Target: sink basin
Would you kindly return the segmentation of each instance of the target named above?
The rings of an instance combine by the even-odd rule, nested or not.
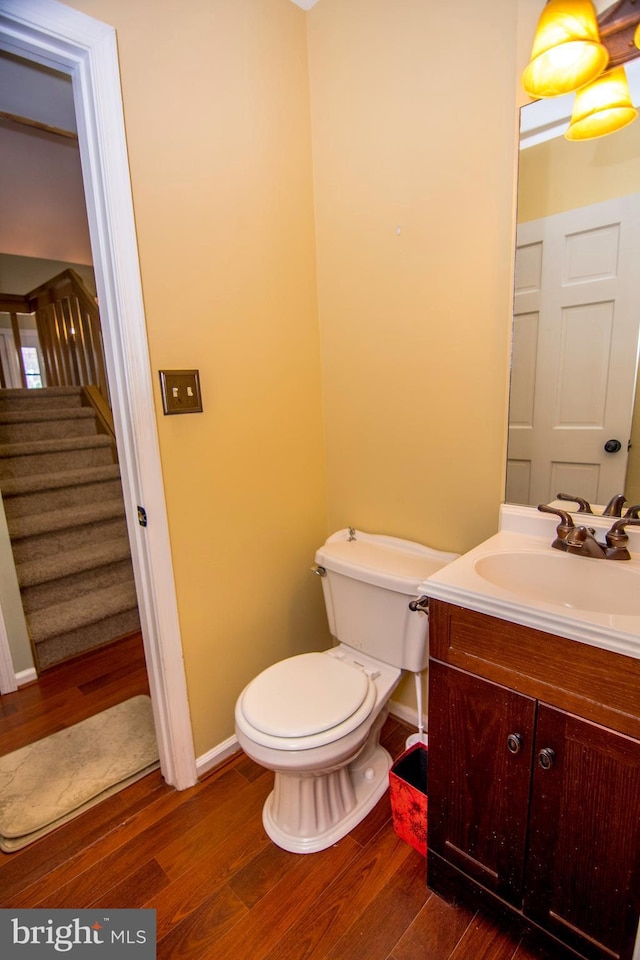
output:
[[[490,583],[524,599],[571,609],[627,616],[640,616],[640,572],[637,567],[629,567],[626,561],[611,561],[578,557],[557,551],[552,553],[522,552],[513,551],[489,554],[479,557],[474,564],[474,572]]]

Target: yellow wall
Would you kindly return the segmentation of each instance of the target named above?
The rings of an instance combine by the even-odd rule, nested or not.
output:
[[[561,136],[521,151],[519,161],[518,196],[518,222],[526,222],[640,191],[640,122],[632,124],[610,136],[586,142],[569,142]]]
[[[327,631],[319,580],[310,574],[315,548],[327,536],[317,317],[310,126],[305,13],[287,0],[154,0],[73,0],[71,5],[116,27],[131,175],[152,369],[171,368],[200,368],[204,414],[164,418],[157,395],[158,425],[188,689],[197,756],[233,734],[233,705],[243,684],[275,659],[326,643]]]
[[[475,0],[449,4],[426,4],[421,0],[321,0],[308,14],[316,199],[318,274],[330,527],[352,525],[417,540],[444,550],[466,550],[496,530],[498,506],[502,499],[512,272],[511,252],[516,105],[514,81],[517,12],[512,0],[497,0],[479,10]]]
[[[163,418],[158,397],[158,422],[189,695],[198,755],[232,734],[233,703],[243,683],[269,662],[324,642],[326,626],[317,579],[308,574],[314,550],[328,532],[348,524],[418,540],[446,550],[464,550],[494,532],[503,491],[511,302],[515,143],[517,12],[512,0],[427,4],[418,0],[321,0],[307,15],[288,0],[156,0],[151,11],[148,0],[68,0],[69,4],[116,27],[152,368],[200,367],[205,411],[199,416]]]
[[[318,278],[330,528],[352,526],[416,540],[443,550],[465,551],[496,531],[499,502],[503,500],[512,270],[513,176],[516,106],[514,85],[516,13],[512,0],[501,0],[479,10],[472,0],[449,5],[407,0],[400,5],[389,0],[321,0],[309,13],[309,47],[315,174]],[[413,682],[408,677],[394,698],[411,707],[415,705]],[[479,60],[479,49],[492,51]]]

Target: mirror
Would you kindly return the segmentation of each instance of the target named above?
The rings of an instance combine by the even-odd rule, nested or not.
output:
[[[640,392],[636,391],[640,305],[640,119],[611,135],[590,141],[568,142],[562,135],[569,122],[574,95],[532,103],[522,108],[518,181],[517,234],[506,495],[506,502],[534,505],[554,501],[559,492],[578,495],[595,504],[604,504],[623,490],[629,504],[640,503]],[[640,59],[625,64],[635,106],[640,102]]]

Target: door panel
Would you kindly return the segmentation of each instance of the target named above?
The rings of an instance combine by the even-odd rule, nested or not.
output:
[[[640,742],[540,703],[538,710],[530,825],[530,845],[526,876],[525,913],[587,956],[602,957],[603,949],[612,957],[620,957],[623,943],[637,924],[640,868]],[[544,770],[536,759],[545,747],[554,750],[552,765]]]
[[[430,720],[429,725],[429,848],[513,904],[521,901],[536,701],[501,686],[432,660],[429,669]],[[521,742],[511,741],[517,752],[510,752],[507,741],[510,736],[518,736]]]
[[[640,250],[640,195],[636,194],[519,225],[517,242],[507,488],[507,501],[530,503],[550,502],[561,491],[576,491],[594,503],[605,503],[624,488],[635,384],[638,337],[638,317],[633,290]],[[606,453],[603,446],[608,439],[619,439],[622,448],[617,453]]]

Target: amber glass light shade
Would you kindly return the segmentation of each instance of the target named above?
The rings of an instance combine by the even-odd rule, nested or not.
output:
[[[533,46],[530,62],[524,72],[522,81],[525,91],[533,98],[546,98],[558,96],[575,91],[597,77],[606,67],[610,56],[600,41],[596,12],[592,0],[548,0],[540,18]]]
[[[640,24],[639,24],[636,29],[634,36],[634,44],[635,42],[636,47],[640,48]]]
[[[589,85],[582,88],[577,92],[571,122],[564,136],[569,140],[582,140],[600,137],[622,128],[634,120],[638,114],[638,110],[633,106],[624,67],[617,67],[599,77]]]

